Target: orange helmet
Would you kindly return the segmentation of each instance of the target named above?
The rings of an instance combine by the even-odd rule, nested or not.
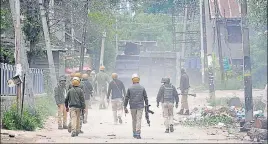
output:
[[[76,77],[73,77],[72,81],[72,85],[75,86],[79,86],[80,84],[80,78]]]
[[[88,73],[87,75],[86,73],[82,75],[83,80],[84,79],[88,79]]]
[[[71,73],[70,76],[71,77],[73,78],[75,75],[75,73]]]
[[[81,73],[78,72],[74,74],[74,78],[75,77],[81,78]]]
[[[100,66],[99,70],[104,70],[105,68],[105,66]]]
[[[117,73],[112,73],[112,77],[113,79],[117,79],[118,77]]]

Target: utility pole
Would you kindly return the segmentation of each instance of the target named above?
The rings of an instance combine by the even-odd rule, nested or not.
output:
[[[15,6],[16,7],[11,6],[14,8],[15,8],[14,11],[15,13],[13,21],[14,19],[15,21],[14,25],[15,27],[15,52],[16,68],[16,73],[21,76],[22,76],[22,74],[18,72],[18,67],[21,66],[21,32],[20,15],[20,0],[15,0],[15,3],[13,2],[10,4],[15,4]],[[21,97],[21,86],[23,85],[19,84],[17,86],[17,96],[16,103],[17,107],[17,111],[18,113],[20,109]]]
[[[182,38],[183,36],[182,40],[183,38],[182,44],[182,46],[180,59],[181,62],[183,58],[184,59],[185,50],[186,46],[186,39],[187,27],[188,13],[188,6],[186,3],[184,16],[183,27],[183,34]]]
[[[57,82],[55,68],[54,61],[52,53],[50,40],[48,28],[47,22],[45,14],[45,10],[43,4],[43,0],[39,0],[39,3],[41,15],[42,23],[44,34],[46,47],[47,53],[48,62],[49,66],[51,82],[52,82],[51,87],[53,93],[55,91],[53,91],[56,86]]]
[[[220,70],[221,76],[221,82],[223,82],[225,80],[224,75],[223,61],[222,54],[221,36],[219,21],[219,12],[217,0],[214,0],[215,12],[215,26],[216,30],[217,42],[218,49],[219,59]]]
[[[206,28],[205,13],[204,0],[200,0],[199,2],[200,6],[200,28],[201,44],[201,52],[202,68],[202,82],[204,85],[207,81],[208,76],[207,71],[208,71],[207,54],[207,45]]]
[[[244,87],[245,105],[245,120],[248,122],[253,120],[253,109],[252,90],[252,84],[251,71],[250,52],[249,33],[248,23],[247,16],[247,0],[242,0],[241,3],[241,19],[242,41],[242,45],[244,58],[243,65],[244,83]]]
[[[87,20],[88,5],[89,0],[87,0],[85,7],[84,5],[86,16],[86,17],[83,27],[83,41],[81,49],[80,58],[80,64],[79,71],[81,72],[83,71],[84,61],[84,56],[86,44],[85,45],[86,39],[87,28],[87,24],[88,18]]]
[[[100,66],[103,66],[104,50],[106,48],[104,47],[105,43],[106,33],[104,30],[103,34],[102,39],[101,51],[100,60]]]
[[[116,54],[117,56],[118,52],[118,30],[117,32],[118,28],[118,23],[117,25],[118,21],[117,17],[116,15],[116,20],[115,27],[116,31],[115,40]]]

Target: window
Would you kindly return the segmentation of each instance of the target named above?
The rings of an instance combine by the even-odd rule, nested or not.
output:
[[[231,43],[242,43],[242,38],[241,27],[239,26],[227,26],[228,38],[228,42]]]

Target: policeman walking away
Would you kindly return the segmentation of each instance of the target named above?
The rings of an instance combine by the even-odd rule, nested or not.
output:
[[[177,113],[179,114],[183,114],[185,108],[185,110],[186,110],[184,114],[185,115],[189,115],[188,99],[188,91],[190,86],[189,83],[189,78],[184,68],[181,69],[180,85],[181,95],[182,93],[181,102],[181,110]]]
[[[139,84],[140,80],[139,76],[137,74],[133,74],[132,77],[132,82],[133,82],[132,86],[128,88],[124,103],[124,107],[125,113],[129,113],[128,112],[127,106],[129,102],[132,119],[133,136],[134,138],[141,139],[141,135],[140,137],[141,131],[141,123],[143,111],[144,107],[146,106],[149,106],[147,94],[145,88]],[[145,104],[145,106],[144,106],[144,102]]]
[[[118,75],[116,73],[112,73],[112,79],[113,79],[109,84],[107,97],[107,101],[109,104],[110,98],[109,99],[111,91],[112,91],[111,101],[112,105],[112,109],[114,118],[114,124],[117,124],[118,120],[121,125],[122,123],[122,118],[123,104],[124,98],[126,95],[125,87],[123,83],[123,82],[118,79]]]
[[[100,102],[99,109],[106,109],[105,102],[105,98],[107,95],[107,91],[108,83],[110,82],[109,78],[110,79],[108,75],[104,72],[105,68],[106,67],[102,66],[100,68],[100,72],[96,75],[95,82],[96,80],[97,84],[98,93],[100,97]]]
[[[93,89],[92,85],[89,81],[88,78],[88,74],[83,74],[82,76],[82,80],[84,91],[86,110],[85,108],[86,111],[85,112],[84,123],[87,123],[88,110],[89,106],[91,109],[91,105],[90,100],[92,96],[92,93]]]
[[[54,92],[55,96],[55,100],[58,107],[58,129],[67,129],[67,113],[64,105],[65,99],[67,95],[66,83],[66,79],[65,76],[61,76],[59,79],[59,83],[56,88],[55,86]]]
[[[81,124],[80,118],[81,114],[81,110],[84,111],[85,111],[85,103],[84,94],[83,90],[79,87],[80,83],[80,79],[76,77],[75,76],[72,80],[72,83],[73,87],[72,87],[68,90],[66,100],[65,98],[65,103],[66,111],[68,112],[70,107],[70,111],[71,131],[72,132],[71,135],[72,137],[77,136],[78,136],[79,133],[81,133]]]
[[[163,84],[160,88],[157,97],[157,107],[159,107],[159,102],[163,103],[162,104],[163,115],[164,119],[165,119],[164,124],[166,128],[165,134],[166,133],[172,132],[174,131],[173,124],[173,111],[174,103],[176,100],[176,104],[175,107],[178,108],[178,104],[179,100],[178,94],[176,89],[170,82],[170,78],[162,78],[161,83],[163,83]]]

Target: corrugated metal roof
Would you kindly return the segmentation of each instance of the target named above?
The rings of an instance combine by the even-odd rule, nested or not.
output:
[[[228,18],[240,18],[241,16],[240,4],[239,4],[238,0],[217,0],[218,6],[220,13],[220,17],[225,18],[223,17]],[[215,18],[215,5],[214,1],[216,0],[209,0],[210,13],[211,17],[211,18]]]

